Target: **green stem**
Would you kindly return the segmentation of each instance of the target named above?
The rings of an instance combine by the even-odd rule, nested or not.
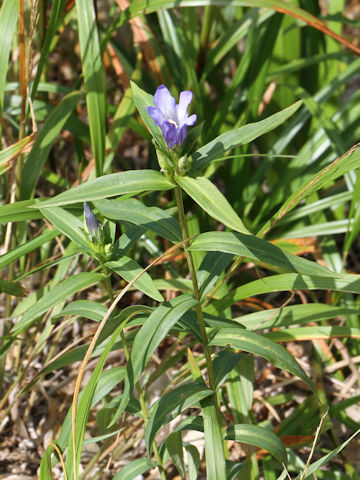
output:
[[[185,244],[185,250],[187,261],[191,276],[194,296],[197,301],[196,312],[205,356],[210,389],[215,391],[216,387],[213,367],[210,350],[208,346],[208,341],[203,313],[200,302],[200,295],[196,272],[191,252],[186,248],[188,244]],[[181,189],[177,186],[175,189],[175,197],[178,210],[179,219],[182,231],[183,240],[188,240],[189,238],[182,197]]]

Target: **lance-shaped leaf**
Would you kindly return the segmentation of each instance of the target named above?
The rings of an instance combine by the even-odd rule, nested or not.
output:
[[[222,252],[246,257],[255,261],[271,265],[286,271],[322,277],[336,277],[336,274],[332,272],[328,269],[316,263],[291,254],[272,244],[264,240],[251,235],[245,235],[240,233],[224,232],[216,231],[218,232],[207,232],[200,235],[191,243],[190,250],[200,250]]]
[[[233,440],[254,446],[264,449],[270,453],[281,463],[287,463],[287,454],[284,446],[280,439],[270,430],[255,425],[247,424],[238,424],[230,427],[226,430],[225,439]]]
[[[146,191],[168,190],[174,188],[174,185],[159,172],[154,170],[131,170],[128,171],[105,175],[96,179],[89,181],[62,193],[48,200],[41,203],[41,207],[49,207],[102,199],[122,195],[128,193],[140,193]]]
[[[263,336],[248,330],[237,328],[223,328],[213,337],[209,344],[210,345],[224,346],[229,345],[233,348],[245,351],[265,358],[276,367],[286,370],[300,378],[315,392],[313,385],[300,365],[296,361],[292,355],[283,347]]]
[[[250,233],[245,226],[240,218],[225,197],[211,181],[205,177],[200,176],[196,177],[184,176],[182,177],[175,174],[175,179],[179,186],[205,211],[213,218],[219,221],[228,227],[242,233]]]
[[[151,409],[145,433],[145,439],[148,452],[149,452],[153,441],[158,430],[176,416],[184,410],[199,403],[203,399],[211,395],[214,393],[203,384],[197,384],[187,384],[176,388],[162,397],[159,401],[155,403]],[[171,414],[170,418],[167,417]]]
[[[302,103],[300,100],[294,104],[277,113],[270,116],[265,119],[258,122],[248,124],[225,133],[219,136],[199,149],[192,155],[194,162],[194,169],[199,170],[207,166],[214,159],[223,156],[227,151],[240,145],[243,145],[249,143],[260,136],[274,129],[283,123],[298,110]]]

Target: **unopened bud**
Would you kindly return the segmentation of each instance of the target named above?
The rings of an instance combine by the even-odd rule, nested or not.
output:
[[[98,221],[87,202],[84,202],[84,213],[85,223],[90,239],[97,237],[99,232],[100,226]]]

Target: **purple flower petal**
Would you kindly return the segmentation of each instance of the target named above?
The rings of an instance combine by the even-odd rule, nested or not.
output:
[[[172,123],[168,122],[164,122],[161,127],[161,128],[165,141],[170,149],[174,147],[178,142],[178,136],[176,130],[176,126]]]
[[[197,115],[195,114],[192,115],[186,119],[184,123],[186,124],[184,125],[190,126],[194,125],[196,123],[197,119]]]
[[[193,97],[193,93],[190,91],[184,91],[180,93],[179,104],[177,108],[178,119],[180,126],[185,123],[185,121],[188,115],[187,111],[188,107],[191,102]]]
[[[179,129],[178,140],[179,145],[182,145],[187,135],[187,129],[186,125],[184,125]]]
[[[154,103],[167,119],[172,119],[170,120],[176,121],[175,114],[175,107],[176,103],[174,98],[171,95],[168,89],[164,85],[160,85],[157,89],[154,96]]]
[[[147,109],[147,111],[154,121],[156,126],[161,126],[164,121],[166,121],[166,118],[159,108],[150,106],[148,106]]]

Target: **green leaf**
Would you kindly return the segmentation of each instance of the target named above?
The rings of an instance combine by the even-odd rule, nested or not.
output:
[[[188,467],[189,480],[197,480],[198,476],[197,477],[197,473],[200,467],[200,456],[198,450],[194,445],[188,444],[184,446],[187,453]]]
[[[252,330],[295,325],[300,323],[319,322],[325,320],[332,319],[339,316],[353,315],[359,312],[355,309],[324,304],[311,303],[307,304],[293,305],[280,308],[264,310],[241,316],[234,319],[239,322],[248,329]]]
[[[41,208],[41,211],[46,218],[60,231],[66,235],[70,239],[83,250],[86,252],[92,252],[87,242],[87,240],[83,230],[84,226],[83,222],[77,217],[71,214],[71,213],[60,207],[53,207],[49,208]]]
[[[25,200],[33,195],[37,183],[43,166],[47,159],[49,153],[58,135],[64,126],[82,96],[82,92],[72,92],[65,97],[50,114],[47,118],[43,126],[36,136],[35,142],[23,168],[21,187],[21,200]]]
[[[132,281],[139,273],[143,272],[143,268],[136,262],[130,258],[123,255],[121,258],[115,261],[110,261],[105,263],[104,265],[111,270],[115,272],[123,278],[128,282]],[[155,286],[151,277],[147,272],[145,272],[135,281],[134,286],[141,291],[151,298],[159,302],[163,302],[164,298]]]
[[[53,318],[57,318],[65,316],[78,316],[93,320],[99,323],[107,312],[107,308],[99,303],[93,301],[87,300],[75,300],[64,307],[61,312],[53,316]]]
[[[0,151],[0,175],[6,172],[12,165],[12,161],[21,153],[30,146],[33,139],[33,134],[23,138],[18,141],[12,145]]]
[[[13,37],[17,24],[19,8],[19,0],[3,0],[0,11],[0,42],[1,46],[0,55],[0,116],[2,116],[3,112],[4,94],[5,90],[7,71],[8,73],[10,51],[13,41]],[[0,136],[1,134],[1,126],[0,128]]]
[[[105,142],[106,112],[106,86],[105,73],[102,61],[102,56],[97,27],[97,23],[93,0],[76,0],[77,15],[81,53],[83,75],[84,75],[86,94],[86,100],[88,112],[91,142],[95,160],[96,172],[97,177],[103,174]]]
[[[214,359],[213,363],[215,382],[217,388],[221,386],[225,381],[227,376],[244,355],[244,354],[235,353],[231,350],[226,349],[219,352]]]
[[[36,219],[43,218],[43,216],[37,208],[39,204],[38,200],[32,199],[30,200],[21,201],[0,206],[0,223],[17,222],[25,220],[32,220]],[[35,205],[36,202],[38,202],[36,206]],[[31,209],[27,207],[32,207]]]
[[[1,293],[5,293],[9,295],[13,295],[18,297],[22,297],[25,296],[25,292],[23,288],[18,284],[4,279],[0,278],[0,291]]]
[[[197,273],[198,282],[200,287],[200,293],[202,298],[206,295],[216,282],[231,261],[232,255],[225,253],[215,251],[213,252],[208,252],[201,263]]]
[[[181,242],[182,238],[180,225],[174,218],[165,211],[157,207],[149,207],[145,205],[137,199],[126,199],[121,201],[113,200],[99,200],[94,202],[100,213],[107,218],[114,220],[121,220],[130,222],[143,227],[147,230],[150,230],[159,235],[175,243]]]
[[[295,272],[307,275],[313,275],[325,277],[336,277],[337,275],[321,265],[293,255],[266,241],[251,235],[245,235],[240,233],[224,232],[216,231],[218,232],[207,232],[200,235],[191,243],[190,250],[195,250],[218,251],[246,257],[256,261],[274,266],[286,271]]]
[[[105,279],[104,275],[97,273],[89,273],[83,272],[65,279],[53,288],[28,309],[21,319],[21,320],[16,323],[12,329],[12,333],[17,334],[25,331],[34,323],[36,319],[48,310],[63,301],[65,301],[74,294],[80,291]]]
[[[355,433],[339,446],[318,460],[313,463],[307,468],[304,478],[300,473],[296,479],[297,480],[304,479],[311,477],[313,478],[315,473],[325,464],[329,462],[329,461],[340,453],[352,439],[360,433],[360,429],[355,432]]]
[[[44,41],[42,44],[40,52],[40,58],[37,67],[36,75],[32,84],[31,93],[31,98],[34,99],[44,67],[48,61],[51,45],[63,19],[63,12],[66,5],[66,0],[59,0],[52,3],[52,6],[49,20],[46,26],[46,33]]]
[[[181,176],[175,175],[175,179],[179,186],[205,211],[213,218],[219,221],[228,227],[242,233],[250,233],[244,225],[242,221],[225,197],[211,181],[205,177],[198,176],[198,177]]]
[[[147,461],[149,459],[139,458],[132,461],[120,470],[113,478],[113,480],[131,480],[146,472],[151,469],[155,467],[154,463]]]
[[[268,339],[263,336],[248,330],[237,328],[222,328],[211,340],[209,345],[225,346],[229,345],[233,348],[245,351],[265,358],[276,367],[286,370],[302,379],[315,393],[314,387],[304,371],[291,354],[283,347]]]
[[[226,466],[222,434],[219,423],[219,420],[214,401],[212,397],[208,397],[201,402],[205,439],[205,456],[206,464],[207,480],[217,480],[226,478]]]
[[[171,458],[173,463],[177,469],[182,478],[186,478],[186,473],[185,468],[183,452],[183,446],[181,432],[179,431],[172,432],[166,439],[165,442],[166,447]]]
[[[326,277],[311,277],[299,274],[289,273],[265,277],[246,284],[233,291],[220,300],[213,303],[214,306],[219,312],[236,302],[248,297],[271,292],[298,290],[329,290],[354,293],[360,293],[360,276],[351,274],[337,274],[337,277],[332,278]]]
[[[302,341],[319,339],[342,338],[349,338],[360,339],[360,328],[356,328],[335,326],[317,326],[315,327],[303,327],[284,329],[263,334],[265,337],[270,339],[275,342]]]
[[[160,428],[178,415],[184,410],[199,403],[203,399],[214,393],[203,384],[187,384],[176,388],[165,395],[151,407],[150,413],[145,433],[145,440],[148,453],[151,451],[151,446],[157,432]],[[171,418],[167,417],[171,413]]]
[[[59,235],[59,231],[55,229],[51,230],[47,230],[42,233],[33,239],[19,246],[0,256],[0,270],[19,258],[35,250],[46,243],[50,241],[58,235]]]
[[[280,208],[261,229],[257,234],[262,236],[266,233],[282,218],[296,206],[302,200],[315,192],[329,183],[342,176],[349,171],[359,168],[360,164],[360,148],[355,149],[354,147],[344,155],[338,158],[333,162],[314,175],[303,185],[290,195]]]
[[[281,463],[287,463],[287,454],[284,446],[280,439],[270,430],[255,425],[245,424],[237,424],[227,428],[225,436],[225,439],[233,440],[254,446],[264,449],[270,453]]]
[[[87,182],[74,188],[64,192],[48,200],[41,203],[41,207],[50,207],[82,202],[87,201],[92,201],[125,194],[128,193],[140,193],[146,191],[169,190],[175,186],[160,173],[154,170],[131,170],[107,175],[101,177]]]
[[[219,136],[195,152],[192,156],[194,161],[193,168],[197,170],[200,170],[210,164],[212,160],[222,156],[229,150],[238,146],[246,144],[276,128],[283,123],[297,111],[303,102],[299,101],[294,104],[277,113],[270,116],[265,119],[258,122],[250,123],[239,128],[225,133]]]

